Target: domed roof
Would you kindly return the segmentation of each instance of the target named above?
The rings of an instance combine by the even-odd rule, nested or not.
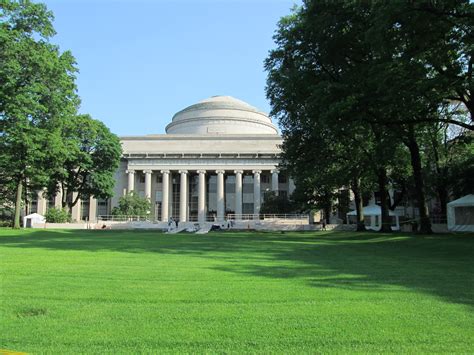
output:
[[[229,96],[213,96],[188,107],[178,112],[174,115],[171,123],[167,125],[166,130],[167,134],[254,134],[278,134],[277,129],[268,116],[254,107],[245,102]]]

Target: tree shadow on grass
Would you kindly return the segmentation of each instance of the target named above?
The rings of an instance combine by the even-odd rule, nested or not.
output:
[[[300,279],[314,287],[326,287],[381,292],[399,286],[441,297],[453,303],[474,306],[474,235],[412,236],[400,234],[386,235],[374,233],[314,232],[310,233],[228,232],[200,235],[188,234],[170,235],[149,231],[52,231],[40,230],[21,235],[0,236],[0,247],[19,248],[40,248],[52,250],[73,250],[94,252],[109,251],[132,253],[152,253],[197,256],[221,260],[221,265],[208,267],[221,271],[272,279],[289,278]]]

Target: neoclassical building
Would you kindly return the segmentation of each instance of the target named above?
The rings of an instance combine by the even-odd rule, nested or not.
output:
[[[256,108],[242,101],[229,96],[214,96],[182,109],[174,115],[171,122],[166,126],[166,134],[157,134],[121,137],[123,155],[120,166],[115,175],[116,181],[114,196],[107,201],[98,201],[92,197],[86,201],[80,201],[72,211],[73,219],[94,221],[99,216],[109,215],[121,196],[132,191],[151,200],[152,208],[150,219],[156,221],[168,221],[170,217],[180,221],[198,221],[223,220],[229,213],[238,215],[249,214],[259,214],[265,191],[274,191],[280,194],[290,195],[294,188],[293,182],[277,170],[279,158],[281,139],[275,126],[267,115]],[[36,209],[40,214],[47,209],[48,201],[38,197]],[[55,201],[51,200],[48,205],[54,205]]]

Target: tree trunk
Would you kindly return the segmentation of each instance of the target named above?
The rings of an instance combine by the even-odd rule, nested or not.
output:
[[[388,197],[387,182],[388,182],[386,169],[384,168],[379,168],[377,176],[378,176],[378,181],[380,198],[381,214],[381,227],[380,232],[392,232],[390,219],[389,212],[389,204]]]
[[[324,218],[326,222],[326,224],[330,224],[331,209],[332,208],[327,206],[323,209],[324,213]]]
[[[19,179],[17,187],[16,197],[15,210],[14,219],[14,223],[13,228],[15,229],[19,229],[20,227],[20,217],[21,211],[22,193],[22,189],[23,185],[21,179]]]
[[[440,203],[440,212],[443,217],[446,217],[447,213],[448,193],[446,186],[443,184],[442,186],[438,186],[437,190],[438,196]]]
[[[28,192],[28,181],[25,177],[24,187],[23,185],[24,195],[25,213],[25,215],[26,217],[29,213],[29,209]]]
[[[410,126],[409,128],[407,145],[409,149],[411,158],[411,162],[413,173],[415,185],[415,189],[420,217],[420,222],[419,233],[424,234],[432,234],[431,224],[428,207],[425,196],[424,188],[424,184],[422,174],[422,170],[420,153],[419,146],[416,140],[414,133],[413,126]]]
[[[360,190],[360,178],[354,178],[351,187],[354,194],[355,200],[357,219],[357,224],[356,231],[364,231],[366,230],[365,226],[363,209],[363,205],[362,198]]]
[[[434,162],[437,176],[436,183],[436,190],[440,204],[440,212],[442,216],[446,216],[447,212],[447,207],[446,205],[448,201],[448,190],[446,181],[446,177],[447,173],[446,168],[442,168],[440,164],[440,159],[438,149],[438,144],[436,139],[432,139],[432,146],[434,157]]]

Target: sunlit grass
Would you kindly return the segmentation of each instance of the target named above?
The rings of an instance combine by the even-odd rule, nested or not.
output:
[[[471,352],[474,347],[474,239],[473,235],[422,237],[396,234],[391,235],[319,232],[307,233],[279,233],[227,232],[204,235],[168,235],[155,232],[107,231],[14,231],[0,230],[1,313],[0,348],[35,353],[57,353],[256,352],[300,353],[305,352],[409,352]]]

